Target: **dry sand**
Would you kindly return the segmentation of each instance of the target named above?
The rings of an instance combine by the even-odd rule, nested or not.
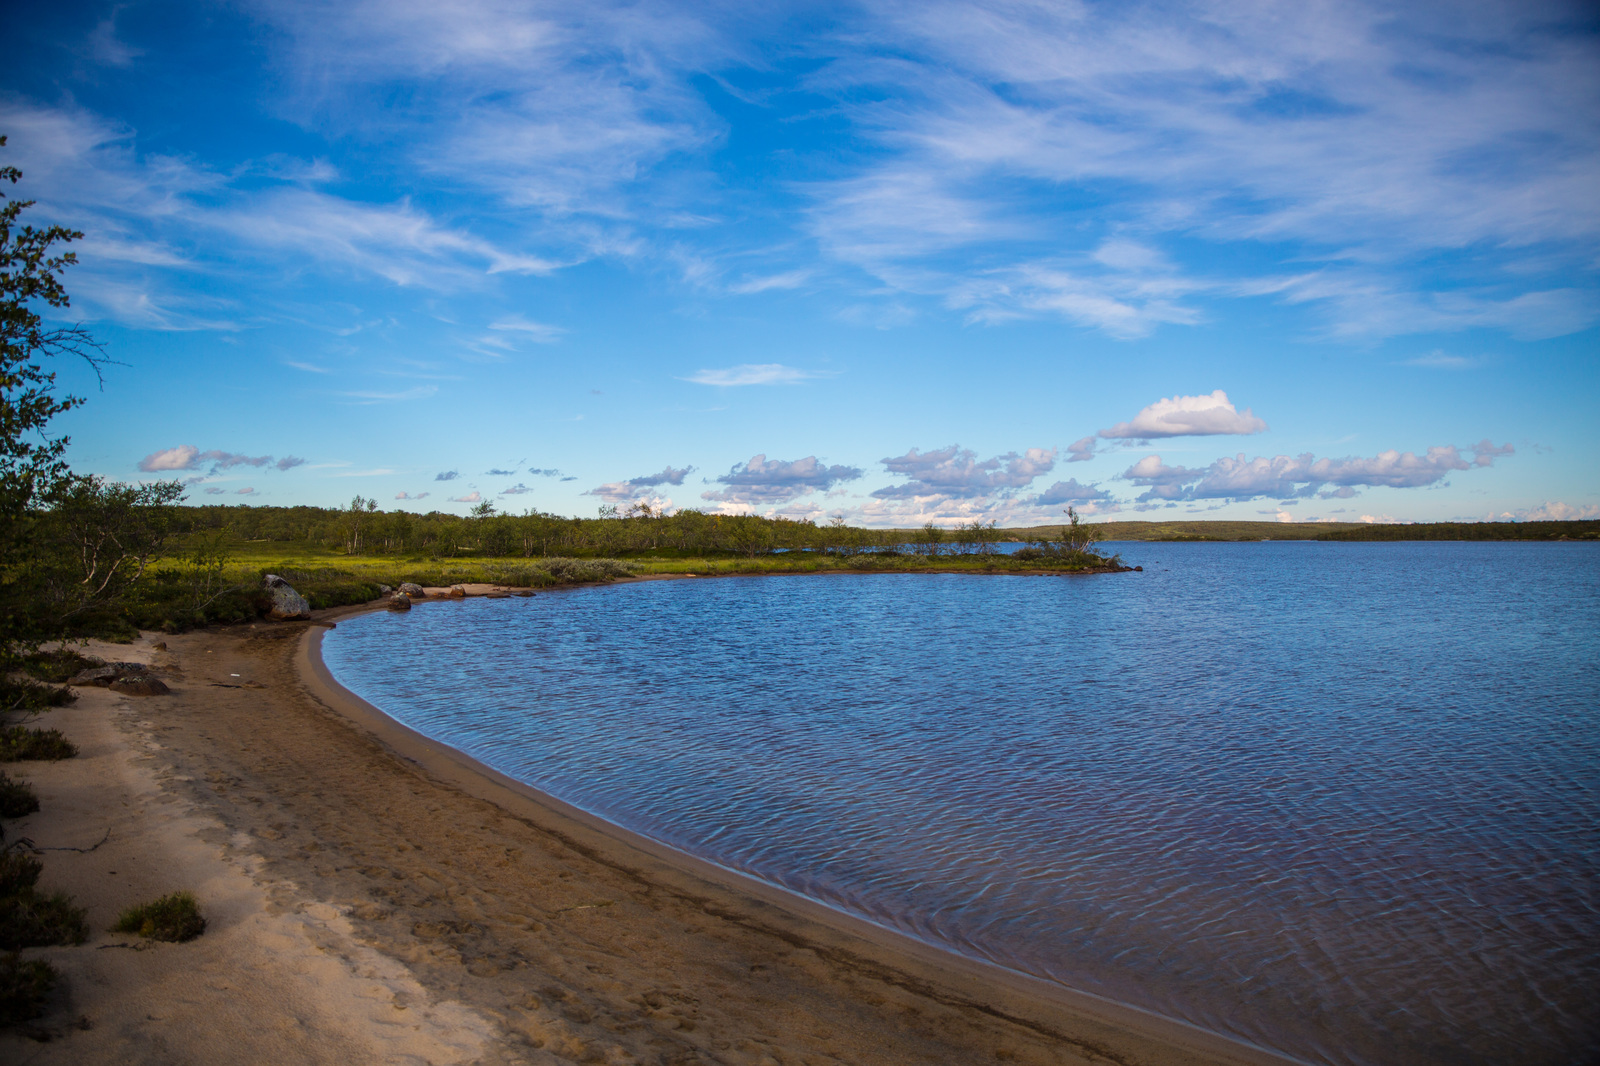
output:
[[[68,890],[87,908],[92,934],[86,945],[39,950],[66,978],[50,1014],[25,1033],[0,1034],[0,1062],[86,1064],[636,1063],[669,1064],[1267,1063],[1284,1061],[1194,1030],[959,960],[642,842],[495,775],[403,729],[330,682],[315,651],[325,624],[347,611],[306,623],[269,624],[90,648],[104,658],[149,661],[173,693],[144,699],[91,688],[39,724],[61,728],[82,750],[75,760],[9,766],[37,788],[44,810],[6,827],[44,850],[43,888]],[[190,944],[153,944],[105,931],[122,908],[181,888],[196,892],[210,926]],[[427,663],[396,664],[427,685]]]

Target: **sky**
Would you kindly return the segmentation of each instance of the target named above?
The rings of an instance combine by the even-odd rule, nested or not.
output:
[[[82,230],[61,321],[90,329],[111,361],[100,384],[85,365],[59,364],[61,384],[88,402],[59,420],[75,469],[117,481],[184,480],[190,502],[343,505],[359,494],[387,509],[592,514],[640,504],[892,526],[1054,522],[1068,506],[1095,519],[1452,520],[1600,517],[1600,13],[1585,3],[942,2],[783,5],[405,0],[71,3],[7,5],[8,61],[0,75],[0,164],[21,167],[29,220]]]

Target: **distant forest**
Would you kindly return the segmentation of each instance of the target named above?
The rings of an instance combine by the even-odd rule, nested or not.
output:
[[[175,508],[174,533],[222,531],[241,541],[311,544],[351,554],[508,557],[615,556],[642,553],[757,555],[773,551],[815,550],[847,553],[905,546],[930,554],[981,552],[1000,542],[1045,540],[1061,535],[1060,525],[1005,529],[976,521],[952,528],[866,529],[836,521],[819,525],[809,520],[709,514],[691,510],[662,514],[641,506],[628,510],[607,509],[598,518],[576,518],[532,511],[523,515],[495,514],[484,508],[472,516],[378,510],[375,501],[358,498],[347,508],[204,505]],[[1525,540],[1600,539],[1600,521],[1392,524],[1239,522],[1102,522],[1092,527],[1101,539],[1113,541],[1364,540]]]

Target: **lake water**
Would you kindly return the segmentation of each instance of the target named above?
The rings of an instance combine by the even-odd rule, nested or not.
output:
[[[427,603],[406,614],[370,613],[339,624],[323,645],[336,678],[400,721],[559,798],[655,839],[936,944],[1322,1064],[1562,1064],[1593,1060],[1600,1028],[1600,545],[1577,543],[1283,543],[1114,545],[1145,572],[1078,577],[855,575],[684,580],[569,590],[522,599]]]

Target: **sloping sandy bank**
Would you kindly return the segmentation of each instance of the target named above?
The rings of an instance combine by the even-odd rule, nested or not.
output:
[[[0,1061],[55,1063],[591,1062],[685,1064],[1248,1063],[1278,1060],[1140,1015],[1035,995],[1035,990],[719,875],[569,813],[401,730],[320,676],[312,626],[285,624],[167,638],[169,653],[116,647],[107,658],[151,657],[173,694],[140,699],[93,688],[43,723],[63,729],[84,749],[76,761],[19,766],[39,791],[45,810],[15,826],[42,847],[98,848],[47,852],[43,887],[67,889],[89,908],[90,943],[43,951],[67,976],[67,992],[41,1026],[53,1040],[0,1035]],[[211,927],[198,942],[136,950],[129,938],[104,932],[122,907],[183,887],[197,892]],[[397,664],[426,685],[427,663]]]

